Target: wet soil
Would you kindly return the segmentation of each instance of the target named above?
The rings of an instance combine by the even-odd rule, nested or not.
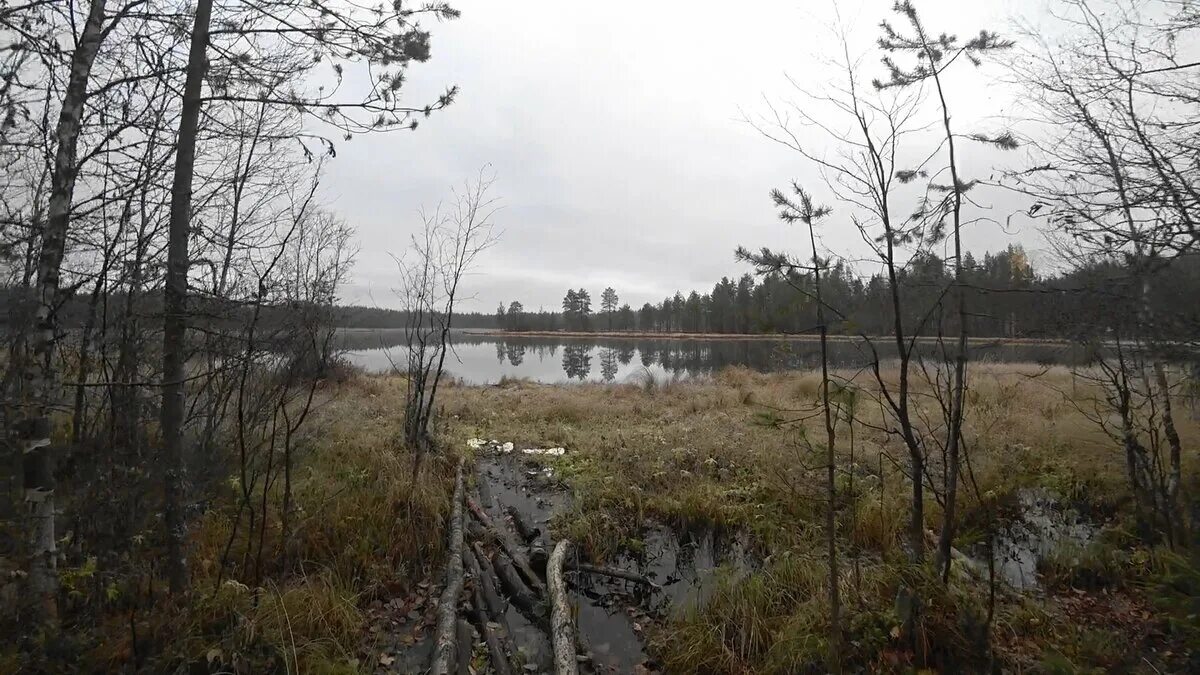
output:
[[[593,574],[568,572],[571,599],[577,611],[576,623],[583,645],[593,654],[593,672],[608,673],[654,672],[654,662],[645,651],[645,634],[655,622],[696,603],[706,600],[715,584],[714,572],[723,564],[736,573],[748,571],[751,565],[744,540],[709,529],[692,530],[678,533],[661,524],[647,523],[642,534],[643,545],[639,553],[627,552],[606,563],[608,567],[636,573],[654,581],[660,588],[651,588],[635,582]],[[552,468],[542,463],[537,455],[526,455],[519,448],[507,453],[498,448],[484,452],[477,464],[477,484],[482,506],[497,523],[507,516],[504,509],[512,507],[529,526],[540,531],[531,546],[551,550],[550,523],[554,516],[571,506],[570,491],[554,478]],[[550,646],[545,634],[514,609],[510,608],[506,618],[515,644],[528,662],[540,669],[549,667]]]
[[[747,542],[739,535],[703,527],[677,531],[661,523],[646,522],[641,532],[641,545],[604,562],[605,567],[634,573],[653,581],[656,587],[602,575],[568,570],[566,574],[581,650],[591,654],[591,663],[581,664],[581,672],[650,674],[659,670],[646,649],[646,636],[655,624],[708,599],[716,585],[718,568],[739,576],[756,567]],[[492,441],[478,446],[473,489],[468,492],[499,527],[505,527],[519,540],[507,510],[512,508],[529,528],[538,530],[528,547],[549,552],[554,544],[549,528],[553,517],[571,508],[571,492],[554,474],[552,456],[564,452],[560,449],[539,452]],[[357,658],[361,669],[377,673],[417,673],[426,671],[432,654],[438,583],[423,582],[413,595],[372,602],[367,608],[368,630]],[[551,645],[546,631],[510,603],[501,621],[489,625],[511,641],[521,673],[553,673]],[[594,562],[580,559],[576,550],[568,564]]]

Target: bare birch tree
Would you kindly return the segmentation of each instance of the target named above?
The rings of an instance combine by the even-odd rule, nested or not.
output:
[[[492,219],[498,208],[498,199],[490,194],[496,178],[487,166],[475,178],[454,192],[452,205],[421,212],[422,228],[411,237],[409,250],[396,258],[400,282],[395,290],[401,309],[406,313],[404,362],[398,366],[406,375],[407,392],[404,425],[404,438],[418,458],[414,466],[414,477],[419,470],[421,458],[434,447],[429,427],[433,415],[437,391],[444,373],[447,355],[452,351],[451,334],[457,305],[461,302],[461,282],[475,264],[479,255],[497,241]]]
[[[1080,408],[1122,447],[1138,523],[1145,538],[1163,537],[1173,546],[1185,536],[1186,521],[1179,509],[1183,449],[1171,402],[1179,379],[1170,375],[1170,362],[1178,360],[1179,337],[1196,335],[1184,312],[1155,311],[1151,298],[1170,270],[1200,245],[1200,168],[1196,164],[1200,66],[1192,47],[1198,26],[1187,7],[1173,2],[1138,3],[1067,0],[1054,7],[1053,20],[1066,37],[1052,44],[1038,31],[1024,29],[1029,47],[1011,64],[1016,77],[1025,87],[1032,126],[1026,134],[1030,166],[1008,174],[1011,186],[1035,199],[1029,214],[1046,219],[1060,252],[1068,259],[1109,273],[1096,277],[1087,294],[1111,310],[1083,329],[1080,336],[1092,346],[1093,367],[1078,374],[1097,385],[1104,394]]]
[[[41,248],[37,270],[37,328],[33,345],[37,368],[23,376],[31,380],[32,408],[18,431],[24,455],[25,497],[31,512],[30,582],[42,619],[53,622],[57,617],[56,594],[57,590],[54,479],[51,452],[51,411],[58,403],[55,352],[58,331],[56,312],[60,301],[60,272],[65,251],[77,170],[77,150],[92,68],[104,37],[106,0],[92,0],[71,59],[70,72],[54,133],[56,145],[45,225],[40,238]]]

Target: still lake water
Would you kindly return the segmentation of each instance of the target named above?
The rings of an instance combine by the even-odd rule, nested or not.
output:
[[[453,352],[447,355],[446,371],[469,384],[492,384],[504,377],[523,378],[543,383],[584,382],[634,382],[648,371],[659,377],[692,377],[712,374],[727,366],[743,366],[762,372],[819,368],[819,345],[815,339],[744,339],[588,338],[506,335],[487,335],[460,331],[453,334]],[[348,361],[370,372],[390,372],[394,364],[403,367],[403,330],[393,329],[355,329],[338,333]],[[972,341],[972,359],[999,362],[1031,362],[1049,364],[1073,364],[1083,360],[1082,350],[1077,345],[1046,343],[1008,343],[998,340]],[[830,343],[831,366],[848,368],[863,367],[873,361],[868,347],[857,340],[838,340]],[[881,338],[876,345],[882,359],[892,358],[896,350]],[[928,346],[930,359],[936,355],[934,344]]]

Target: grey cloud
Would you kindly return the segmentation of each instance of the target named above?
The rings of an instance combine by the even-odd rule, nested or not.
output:
[[[764,139],[740,119],[740,111],[759,112],[763,95],[778,99],[790,95],[784,72],[818,88],[834,74],[817,66],[825,54],[820,23],[830,18],[791,2],[756,3],[752,13],[719,3],[503,3],[469,0],[453,3],[464,12],[460,20],[433,26],[433,59],[412,69],[407,97],[414,103],[430,99],[449,83],[462,86],[458,102],[421,123],[419,130],[366,137],[341,143],[327,174],[326,192],[334,206],[359,232],[361,251],[354,281],[344,294],[349,301],[395,304],[389,291],[394,265],[387,252],[400,252],[418,223],[417,208],[449,197],[449,190],[490,162],[498,177],[494,190],[505,206],[495,219],[504,236],[483,258],[467,285],[472,309],[489,312],[498,302],[519,299],[528,307],[557,307],[566,288],[614,286],[631,305],[658,300],[675,290],[705,289],[721,278],[748,271],[732,260],[735,245],[795,246],[795,234],[776,222],[767,192],[797,177],[822,198],[818,173],[798,156]],[[977,7],[941,0],[929,3],[955,11],[938,13],[967,32],[1012,10],[1012,6]],[[980,85],[963,84],[963,119],[984,119],[1006,104]],[[857,12],[862,40],[869,41],[890,2],[865,2]],[[981,225],[968,238],[975,249],[1003,247],[1013,233]],[[831,226],[823,235],[827,244],[839,250],[862,250],[855,232]],[[1014,201],[1007,195],[987,196],[1002,208]],[[1032,242],[1035,233],[1028,230],[1016,234]]]

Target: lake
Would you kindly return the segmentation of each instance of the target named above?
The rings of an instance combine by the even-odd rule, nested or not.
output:
[[[708,375],[728,366],[744,366],[760,372],[816,369],[820,366],[819,344],[815,338],[766,338],[734,339],[610,337],[525,336],[517,334],[494,335],[457,331],[453,335],[453,352],[447,355],[446,371],[469,384],[492,384],[505,377],[524,378],[542,383],[635,381],[648,371],[659,377],[691,377]],[[404,359],[403,331],[398,329],[348,329],[339,332],[340,343],[350,362],[370,372],[389,372]],[[1010,342],[997,339],[972,341],[972,359],[999,362],[1031,362],[1049,364],[1075,364],[1085,360],[1082,347],[1067,343]],[[864,367],[873,361],[868,345],[857,339],[837,339],[830,343],[831,365],[842,368]],[[885,339],[875,341],[881,359],[894,358],[896,348]],[[930,359],[938,356],[937,346],[931,343],[923,347]]]

